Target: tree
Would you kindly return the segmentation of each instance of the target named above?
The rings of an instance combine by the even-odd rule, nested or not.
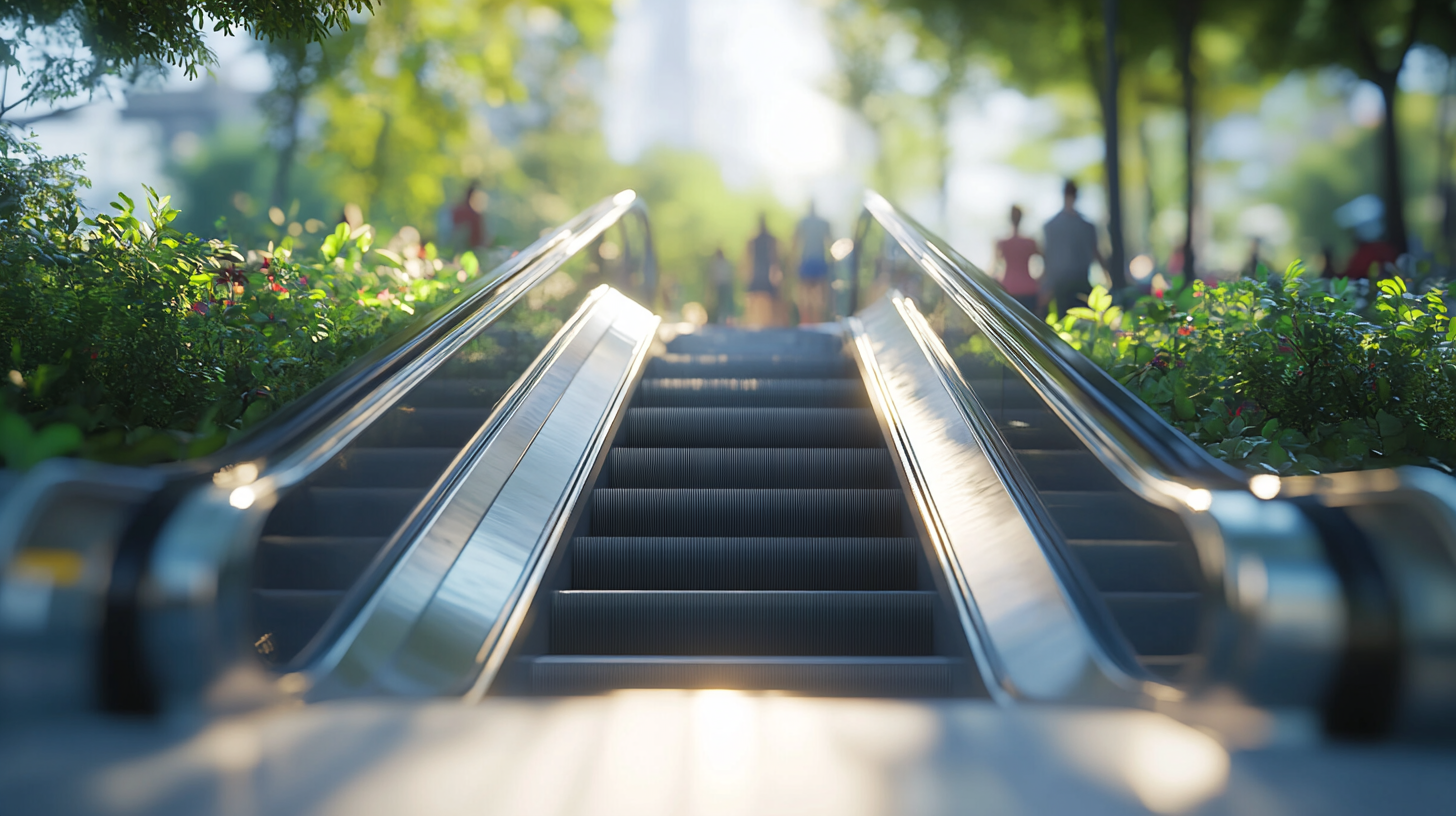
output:
[[[230,35],[239,30],[265,40],[292,39],[307,43],[321,40],[331,31],[349,27],[352,15],[371,11],[375,0],[113,0],[0,0],[0,64],[4,69],[7,90],[11,70],[23,77],[18,98],[10,100],[0,90],[0,117],[26,104],[47,103],[90,93],[108,76],[134,77],[167,64],[182,68],[190,78],[216,60],[205,39],[206,25]]]
[[[1428,42],[1451,54],[1456,36],[1456,8],[1447,0],[1388,0],[1378,3],[1355,0],[1270,0],[1262,5],[1262,30],[1260,39],[1265,45],[1255,54],[1266,66],[1287,69],[1341,65],[1378,87],[1384,104],[1380,130],[1381,197],[1384,201],[1385,239],[1403,253],[1409,246],[1404,212],[1405,194],[1401,156],[1401,141],[1395,114],[1399,88],[1398,80],[1408,54],[1418,42]]]

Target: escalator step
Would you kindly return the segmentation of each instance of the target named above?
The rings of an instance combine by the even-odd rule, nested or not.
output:
[[[705,327],[696,333],[679,335],[666,345],[670,353],[687,355],[756,352],[783,354],[830,355],[842,352],[844,341],[839,335],[787,329],[763,329],[751,331],[733,330],[717,330],[711,327]]]
[[[1122,485],[1091,453],[1084,449],[1042,450],[1036,449],[1016,450],[1016,455],[1022,467],[1033,480],[1038,490],[1069,491],[1089,490],[1114,491],[1122,489]]]
[[[475,408],[414,408],[407,405],[389,410],[358,437],[357,445],[368,447],[463,447],[490,416],[490,406]]]
[[[630,408],[627,413],[621,445],[650,447],[882,447],[884,442],[873,412],[867,409],[840,408]]]
[[[1073,539],[1068,542],[1096,587],[1103,592],[1196,592],[1200,585],[1197,565],[1187,542],[1142,540],[1099,540]]]
[[[255,585],[266,589],[331,590],[346,590],[363,572],[388,539],[384,537],[322,537],[262,536],[254,559]]]
[[[489,379],[430,377],[416,386],[401,400],[403,404],[420,408],[491,408],[515,381],[505,378],[493,378]]]
[[[739,406],[762,407],[868,407],[868,399],[862,384],[848,379],[655,379],[642,381],[638,391],[638,405],[645,407]]]
[[[577,537],[572,543],[572,585],[574,589],[703,590],[915,590],[919,546],[913,538],[683,538],[661,537]]]
[[[453,447],[414,448],[371,448],[352,446],[330,460],[310,477],[310,485],[322,487],[381,487],[426,488],[434,484],[460,450]]]
[[[957,674],[965,670],[962,662],[946,657],[886,657],[864,658],[842,657],[737,657],[725,658],[703,657],[546,655],[530,659],[530,676],[535,693],[550,695],[598,694],[615,689],[650,688],[781,690],[828,696],[942,697],[954,695]]]
[[[617,488],[867,488],[894,489],[900,486],[887,449],[881,448],[614,448],[608,455],[609,484]]]
[[[386,536],[393,532],[426,494],[426,489],[402,488],[335,488],[309,487],[289,493],[270,514],[264,529],[264,535],[319,536]]]
[[[1127,593],[1107,592],[1102,595],[1110,611],[1138,655],[1166,656],[1190,654],[1197,650],[1202,600],[1200,594],[1195,592],[1167,593]]]
[[[673,354],[650,359],[646,367],[645,376],[649,378],[754,378],[777,379],[814,378],[858,378],[858,372],[853,360],[841,354],[810,356],[784,355],[747,355],[729,354],[707,355],[679,355]]]
[[[587,591],[569,590],[552,593],[551,653],[558,654],[638,655],[929,655],[933,653],[933,609],[937,597],[931,592],[863,592]]]
[[[902,535],[900,509],[903,495],[897,490],[762,489],[598,489],[592,492],[590,525],[593,536],[719,536],[744,537],[768,536],[825,537],[858,536],[895,537]]]
[[[1186,540],[1187,532],[1177,515],[1171,511],[1151,504],[1126,491],[1041,491],[1042,501],[1067,539],[1160,540]]]
[[[1015,450],[1033,449],[1044,450],[1085,450],[1084,446],[1072,431],[1055,415],[1044,409],[1016,409],[996,410],[989,406],[985,406],[1008,444]]]
[[[268,640],[253,645],[265,659],[274,664],[285,662],[297,654],[322,627],[343,596],[343,591],[253,589],[253,608],[254,630],[264,634]]]

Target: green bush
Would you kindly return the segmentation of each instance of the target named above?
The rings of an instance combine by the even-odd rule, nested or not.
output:
[[[372,347],[419,310],[427,310],[455,293],[481,269],[473,254],[447,266],[428,244],[375,248],[372,228],[341,225],[306,256],[290,240],[246,253],[225,241],[201,239],[170,227],[178,212],[149,188],[143,215],[126,195],[112,205],[116,212],[84,218],[74,192],[85,183],[74,160],[44,158],[33,145],[0,128],[0,353],[10,365],[0,388],[0,460],[22,469],[47,456],[70,453],[111,461],[145,463],[203,454],[219,448],[233,434],[306,391]]]
[[[1380,281],[1372,290],[1346,280],[1311,280],[1297,262],[1279,277],[1261,268],[1256,278],[1209,285],[1200,282],[1165,297],[1144,297],[1126,311],[1114,306],[1106,290],[1095,290],[1086,305],[1049,320],[1061,335],[1215,456],[1250,470],[1290,475],[1412,464],[1433,465],[1449,471],[1456,462],[1456,369],[1452,364],[1456,325],[1451,321],[1441,291],[1413,295],[1399,277]]]

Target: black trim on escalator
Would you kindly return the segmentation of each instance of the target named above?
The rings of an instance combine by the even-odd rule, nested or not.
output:
[[[1403,670],[1401,611],[1398,596],[1370,540],[1343,508],[1327,506],[1314,496],[1298,497],[1291,500],[1318,531],[1329,562],[1339,578],[1346,602],[1347,616],[1343,653],[1324,702],[1323,719],[1326,732],[1335,737],[1366,740],[1384,737],[1390,730],[1399,707]]]

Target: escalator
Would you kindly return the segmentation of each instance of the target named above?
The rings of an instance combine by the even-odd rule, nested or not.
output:
[[[1397,564],[1398,540],[1374,546],[1360,530],[1329,534],[1333,506],[1378,494],[1372,480],[1335,495],[1325,482],[1289,486],[1290,496],[1255,498],[1245,476],[1215,461],[994,288],[990,280],[876,196],[869,196],[851,260],[833,290],[849,298],[837,323],[797,330],[665,325],[651,311],[656,266],[642,203],[624,192],[548,234],[477,286],[222,453],[134,483],[143,500],[106,492],[114,528],[90,553],[107,565],[85,612],[53,620],[98,621],[111,645],[85,669],[100,687],[130,689],[103,707],[135,714],[197,705],[238,675],[259,676],[274,695],[306,703],[378,697],[465,699],[583,696],[628,689],[731,689],[826,697],[966,698],[990,705],[1045,702],[1150,709],[1209,699],[1323,717],[1351,683],[1410,663],[1436,678],[1450,666],[1439,626],[1417,643],[1378,601],[1397,592],[1388,574],[1362,577],[1386,595],[1356,587],[1340,559]],[[81,627],[71,639],[28,633],[37,665],[65,648],[86,656],[99,638]],[[1427,553],[1420,579],[1456,577],[1456,570]],[[16,495],[50,513],[40,487],[21,485]],[[1439,490],[1422,488],[1423,507],[1439,504]],[[60,484],[74,497],[90,474]],[[1389,713],[1386,731],[1415,715]]]
[[[837,334],[806,331],[724,329],[677,337],[650,361],[589,500],[589,509],[538,593],[530,623],[514,652],[514,668],[496,686],[498,693],[581,694],[620,688],[739,688],[850,696],[955,696],[974,689],[966,646],[934,582],[894,468],[856,369]]]

